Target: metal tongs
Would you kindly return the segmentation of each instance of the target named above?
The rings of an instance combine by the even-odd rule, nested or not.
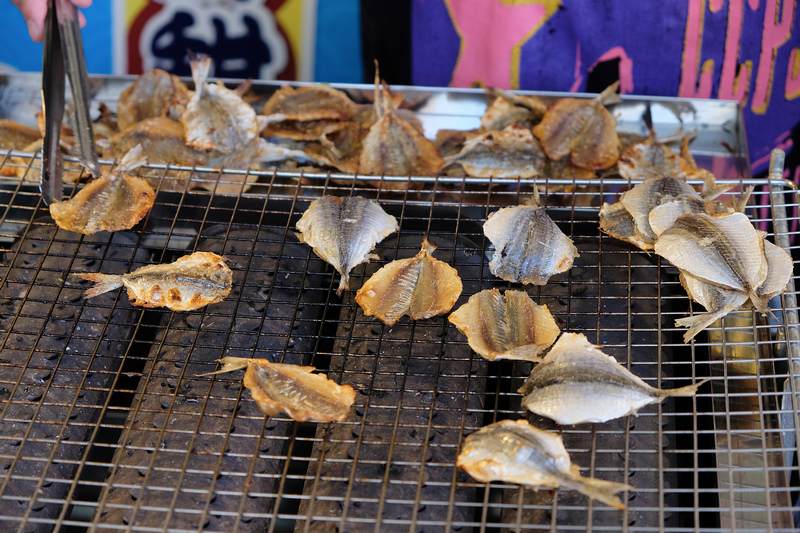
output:
[[[63,162],[59,144],[65,104],[65,69],[72,89],[74,115],[72,120],[79,147],[79,160],[96,178],[101,175],[94,144],[92,122],[89,113],[88,78],[80,29],[76,7],[68,0],[49,0],[45,24],[42,83],[45,129],[40,187],[43,200],[46,204],[61,200],[63,193]]]

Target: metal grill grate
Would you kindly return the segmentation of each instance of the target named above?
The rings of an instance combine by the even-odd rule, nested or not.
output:
[[[527,292],[550,308],[562,330],[582,332],[652,385],[673,388],[707,376],[715,378],[694,398],[676,398],[643,409],[639,415],[596,425],[558,427],[521,409],[518,389],[530,370],[530,363],[487,362],[470,350],[464,337],[442,316],[416,323],[405,318],[390,328],[362,314],[351,293],[335,296],[338,276],[293,235],[295,223],[313,199],[324,194],[374,197],[400,221],[401,231],[378,245],[379,260],[356,269],[350,285],[356,288],[385,262],[416,254],[424,235],[439,246],[434,255],[456,267],[465,285],[459,305],[480,289],[510,286],[490,275],[482,224],[489,212],[525,200],[533,182],[428,179],[423,192],[399,193],[331,175],[307,174],[300,178],[255,173],[256,187],[239,194],[158,191],[155,207],[135,231],[86,237],[56,229],[34,185],[8,180],[0,184],[0,522],[20,531],[390,531],[586,531],[792,531],[798,504],[796,387],[797,311],[795,287],[774,302],[782,324],[770,323],[751,312],[737,312],[686,346],[673,321],[691,309],[672,266],[601,234],[596,223],[601,190],[610,195],[628,184],[609,179],[570,192],[559,183],[540,181],[550,214],[576,243],[581,254],[571,270]],[[534,491],[503,483],[480,484],[453,465],[463,438],[489,422],[523,417],[562,434],[567,448],[584,474],[633,484],[623,513],[569,491]],[[216,251],[234,261],[234,289],[224,302],[190,313],[134,308],[119,290],[86,301],[81,295],[88,283],[67,274],[76,271],[125,272],[151,262],[167,262],[195,250]],[[335,424],[296,423],[281,417],[264,418],[241,385],[241,373],[207,376],[226,355],[312,365],[358,390],[348,421]],[[788,230],[798,198],[792,183],[748,181],[757,187],[750,216],[778,244],[788,248]],[[211,184],[225,175],[198,172]]]

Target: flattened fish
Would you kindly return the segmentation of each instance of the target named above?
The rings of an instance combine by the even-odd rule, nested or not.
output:
[[[661,401],[670,396],[692,396],[705,381],[684,387],[668,390],[656,389],[646,383],[588,341],[583,334],[564,333],[555,344],[540,364],[534,367],[528,380],[518,391],[523,394],[522,405],[536,414],[550,418],[562,425],[592,422],[598,423],[635,413],[641,407]]]
[[[769,310],[756,292],[766,279],[768,266],[764,250],[764,235],[753,227],[746,215],[739,213],[713,217],[703,213],[680,216],[672,226],[662,233],[654,245],[655,252],[681,270],[703,281],[746,293],[755,307],[764,314]]]
[[[22,150],[42,137],[42,135],[37,130],[10,120],[0,119],[0,149]]]
[[[489,266],[492,274],[507,281],[526,284],[543,285],[554,275],[568,270],[577,256],[578,252],[571,239],[564,234],[547,214],[544,208],[538,205],[538,193],[525,205],[501,209],[489,215],[483,226],[484,233],[494,246],[495,251]]]
[[[224,258],[211,252],[197,252],[183,257],[172,263],[159,265],[147,265],[127,274],[113,275],[98,273],[76,273],[80,277],[98,283],[85,292],[85,298],[91,298],[124,286],[133,305],[145,307],[165,307],[175,311],[191,311],[212,303],[222,301],[230,292],[232,285],[232,273]]]
[[[749,299],[748,293],[741,291],[722,287],[705,282],[692,275],[682,271],[680,275],[681,282],[690,298],[704,307],[708,313],[701,313],[675,320],[675,325],[689,328],[684,335],[684,341],[688,343],[693,338],[701,331],[717,320],[731,312],[740,309]],[[793,262],[791,257],[786,251],[770,242],[764,240],[764,251],[768,266],[767,277],[757,292],[765,307],[771,298],[784,292],[793,273]]]
[[[165,116],[170,116],[175,119],[179,117],[183,106],[190,98],[190,92],[180,78],[165,71],[157,68],[138,76],[133,83],[124,89],[120,95],[117,110],[117,121],[119,129],[123,130],[144,119]]]
[[[626,505],[614,494],[634,488],[630,485],[581,476],[579,467],[573,464],[560,436],[534,427],[525,420],[504,420],[489,425],[466,437],[456,462],[456,466],[463,469],[480,482],[502,481],[521,484],[536,489],[557,489],[562,488],[576,490],[591,498],[596,499],[616,509],[624,510]]]
[[[70,200],[53,202],[49,207],[51,216],[60,228],[89,235],[101,231],[118,231],[132,228],[148,213],[154,204],[155,192],[145,179],[126,174],[146,163],[141,145],[137,145],[122,160],[117,168],[86,185]]]
[[[560,331],[546,305],[539,305],[532,301],[526,292],[507,290],[503,295],[496,289],[489,289],[471,296],[468,301],[448,317],[449,321],[455,325],[461,333],[466,335],[470,346],[474,351],[489,360],[508,359],[540,361],[539,354],[554,342]]]
[[[489,131],[478,136],[468,139],[459,153],[445,159],[444,166],[458,164],[464,169],[468,176],[485,178],[494,177],[512,177],[529,178],[542,174],[545,157],[538,142],[527,128],[512,125],[501,131]]]
[[[284,412],[295,421],[306,422],[323,422],[344,421],[355,398],[355,390],[349,385],[339,385],[320,374],[314,374],[315,367],[276,363],[263,359],[250,359],[234,357],[224,357],[218,361],[224,366],[214,374],[235,371],[246,367],[243,383],[250,391],[253,399],[264,414],[271,416]]]
[[[620,144],[616,131],[616,121],[604,105],[620,101],[616,94],[618,82],[605,90],[593,100],[570,98],[559,99],[545,114],[541,122],[533,128],[533,132],[539,139],[545,152],[550,159],[558,160],[570,154],[572,163],[579,167],[594,170],[609,168],[618,161]]]
[[[195,84],[195,91],[180,118],[186,129],[186,143],[198,149],[216,150],[224,154],[231,154],[239,150],[255,147],[259,144],[259,133],[263,126],[259,121],[253,108],[243,100],[239,94],[221,84],[208,83],[211,60],[208,56],[200,55],[191,58],[192,74]]]
[[[680,195],[685,195],[701,200],[700,194],[681,177],[666,176],[657,176],[645,180],[621,195],[620,202],[632,216],[636,224],[636,231],[642,235],[644,241],[649,244],[647,249],[652,249],[656,237],[649,223],[649,215],[653,208],[661,204],[665,198],[674,198]]]
[[[426,138],[411,124],[401,117],[397,110],[398,100],[394,98],[386,85],[379,92],[379,81],[376,69],[375,108],[378,118],[363,140],[363,146],[359,161],[359,173],[364,174],[398,176],[431,176],[436,174],[444,163],[442,158],[431,141]],[[412,181],[384,181],[381,186],[406,190],[409,186],[416,186]]]
[[[541,120],[547,110],[547,106],[542,100],[535,96],[514,94],[501,89],[486,89],[487,93],[496,96],[481,118],[481,127],[486,130],[501,130],[513,124],[518,124],[528,128]]]
[[[392,325],[404,314],[408,314],[412,320],[426,319],[449,311],[460,295],[463,287],[456,269],[430,255],[437,248],[425,239],[420,252],[412,258],[397,260],[386,265],[376,272],[357,292],[356,300],[367,316],[376,316],[387,325]]]
[[[355,114],[356,104],[343,92],[324,84],[319,84],[312,86],[294,88],[290,86],[283,86],[270,97],[263,107],[262,112],[268,122],[295,121],[314,121],[326,119],[344,121],[348,120]]]
[[[345,197],[323,196],[311,203],[297,223],[298,237],[301,241],[310,245],[316,254],[335,268],[342,277],[336,294],[348,289],[349,273],[353,267],[372,258],[371,251],[378,242],[399,229],[396,218],[386,213],[376,201],[360,197]]]
[[[656,238],[673,225],[680,216],[698,213],[705,213],[712,216],[718,216],[743,211],[753,187],[751,186],[743,193],[742,197],[731,202],[724,202],[717,200],[710,200],[699,198],[695,195],[681,195],[674,199],[664,198],[661,204],[653,208],[648,217],[648,223]]]

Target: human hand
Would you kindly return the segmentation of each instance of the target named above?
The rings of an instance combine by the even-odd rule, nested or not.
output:
[[[35,42],[42,42],[44,35],[44,23],[48,4],[48,0],[11,0],[21,12],[26,21],[31,39]],[[67,0],[72,4],[79,8],[87,8],[92,5],[92,0]],[[83,27],[86,23],[85,17],[79,11],[79,18],[80,26]]]

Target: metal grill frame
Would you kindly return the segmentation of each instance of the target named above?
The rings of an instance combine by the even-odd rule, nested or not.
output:
[[[689,302],[671,265],[601,234],[596,222],[601,199],[609,201],[632,183],[607,177],[578,185],[568,180],[467,179],[446,177],[361,177],[317,172],[237,171],[148,165],[161,182],[153,211],[132,231],[87,237],[55,230],[34,184],[0,179],[0,462],[0,522],[21,531],[362,531],[502,531],[794,531],[798,511],[798,339],[797,299],[793,279],[787,292],[774,300],[781,323],[770,323],[750,311],[732,314],[685,346],[673,320],[700,309]],[[597,425],[558,427],[521,409],[517,391],[530,369],[529,363],[485,362],[444,317],[415,322],[404,318],[391,329],[360,312],[351,293],[336,297],[337,275],[293,236],[294,225],[311,200],[325,194],[373,197],[401,222],[401,232],[376,246],[381,259],[354,271],[352,289],[389,260],[415,255],[424,235],[441,246],[434,255],[456,266],[466,286],[457,306],[479,289],[520,287],[493,278],[487,269],[491,251],[480,226],[491,211],[522,202],[537,184],[551,215],[582,253],[573,269],[528,292],[538,303],[547,303],[563,331],[582,332],[654,386],[673,388],[707,376],[715,378],[695,398],[670,400],[641,410],[640,415]],[[523,418],[562,434],[572,457],[586,475],[632,483],[627,510],[621,513],[571,491],[536,491],[504,483],[478,483],[453,465],[463,437],[494,420]],[[188,314],[133,308],[122,290],[85,301],[80,295],[87,285],[65,274],[76,269],[122,273],[144,264],[168,261],[197,249],[220,251],[234,261],[234,290],[225,302]],[[339,424],[307,424],[259,414],[237,373],[204,377],[224,354],[315,365],[339,383],[353,383],[358,392],[351,419]],[[746,214],[778,245],[798,255],[789,229],[797,227],[799,198],[793,182],[750,180],[740,112],[733,125],[719,112],[712,127],[730,131],[734,153],[727,153],[702,131],[694,153],[703,166],[723,159],[740,187],[757,186]],[[188,170],[209,189],[166,192],[176,170]],[[1,153],[0,170],[35,168],[38,163],[29,153]],[[445,94],[469,109],[458,120],[474,121],[474,92],[452,90]],[[418,192],[392,192],[385,183],[410,179],[423,185]],[[112,103],[117,94],[102,87],[97,99]],[[219,192],[219,184],[240,188],[238,193]],[[434,125],[452,116],[428,114]],[[656,129],[671,133],[668,119]],[[245,190],[241,177],[257,182]]]

